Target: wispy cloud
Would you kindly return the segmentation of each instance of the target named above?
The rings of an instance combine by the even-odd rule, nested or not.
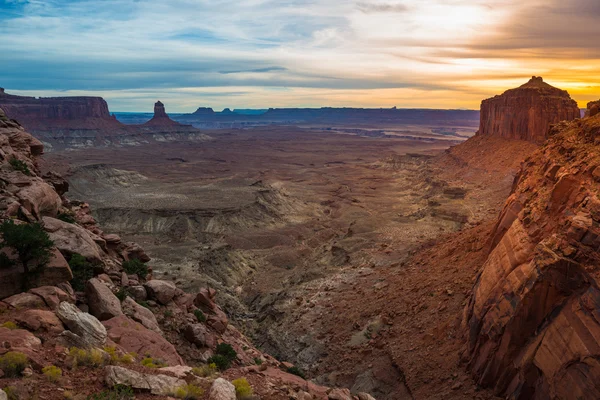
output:
[[[595,0],[533,0],[526,2],[513,0],[369,0],[338,2],[327,0],[44,0],[0,0],[0,86],[23,93],[98,94],[107,98],[112,110],[142,110],[150,108],[154,98],[168,99],[170,111],[191,111],[201,104],[217,107],[355,105],[378,106],[478,107],[480,99],[519,83],[531,75],[545,75],[552,82],[567,88],[583,102],[591,98],[599,85],[600,45],[597,39],[600,33],[600,4]]]

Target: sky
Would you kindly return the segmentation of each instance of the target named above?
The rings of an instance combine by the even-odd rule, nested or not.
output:
[[[161,99],[169,112],[192,112],[199,106],[239,108],[345,106],[352,107],[479,108],[481,100],[525,83],[532,75],[543,76],[547,82],[568,91],[581,106],[600,97],[600,0],[589,0],[183,0],[0,0],[0,85],[10,93],[38,96],[92,95],[105,97],[112,111],[151,111],[154,101]]]

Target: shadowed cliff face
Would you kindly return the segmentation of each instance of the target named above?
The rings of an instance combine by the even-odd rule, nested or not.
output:
[[[580,117],[580,110],[575,102],[566,91],[554,87],[544,82],[541,77],[533,77],[529,82],[518,88],[509,90],[503,94],[483,101],[481,105],[481,115],[479,133],[483,135],[500,136],[509,139],[525,140],[541,144],[546,138],[546,134],[550,125],[565,120],[570,121]]]
[[[600,200],[597,193],[600,188],[600,116],[569,123],[563,122],[550,130],[548,142],[525,161],[491,236],[491,250],[474,287],[472,297],[465,311],[465,327],[468,339],[467,359],[473,374],[481,385],[495,388],[498,394],[516,399],[559,399],[600,398],[600,292],[598,288],[600,252]]]

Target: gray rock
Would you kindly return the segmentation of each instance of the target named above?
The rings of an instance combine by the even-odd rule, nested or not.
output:
[[[157,321],[155,316],[153,312],[146,308],[138,304],[136,301],[129,297],[127,297],[122,304],[122,309],[125,315],[136,321],[140,323],[145,327],[162,335],[162,332]]]
[[[217,378],[213,383],[210,390],[209,400],[236,400],[236,393],[234,385],[228,381],[222,378]]]
[[[136,301],[146,301],[147,299],[147,292],[144,286],[138,285],[134,286],[130,286],[126,288],[127,293],[131,295]]]
[[[216,338],[208,330],[205,325],[199,323],[197,324],[191,324],[187,326],[184,332],[184,336],[189,342],[194,344],[199,347],[209,347],[211,348],[216,346]]]
[[[157,375],[145,374],[117,366],[107,366],[105,369],[105,380],[108,386],[125,385],[138,390],[149,390],[152,394],[165,396],[171,394],[178,388],[186,385],[186,381],[171,376],[163,375]]]
[[[107,320],[123,314],[120,301],[105,284],[100,279],[92,278],[86,284],[85,290],[89,305],[90,313],[101,320]]]
[[[160,304],[166,305],[171,302],[174,297],[176,293],[177,289],[174,283],[166,281],[160,280],[152,280],[143,285],[147,290],[149,298],[157,300]]]
[[[0,400],[8,400],[8,396],[7,395],[4,391],[0,389]],[[1,112],[1,108],[0,110]]]
[[[62,336],[66,338],[72,345],[83,348],[101,348],[105,345],[107,337],[107,333],[106,329],[98,319],[92,315],[81,311],[73,304],[66,302],[61,302],[56,311],[56,314],[69,330],[62,333]]]

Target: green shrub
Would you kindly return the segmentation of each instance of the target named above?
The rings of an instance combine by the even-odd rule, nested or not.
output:
[[[216,354],[222,355],[226,357],[232,361],[236,359],[237,358],[237,354],[236,352],[231,345],[225,343],[221,343],[217,345],[216,350]]]
[[[172,310],[165,310],[163,314],[165,318],[172,318],[174,314]]]
[[[117,292],[115,295],[121,302],[125,300],[128,296],[128,294],[125,289],[126,288],[121,287]]]
[[[94,266],[89,262],[81,254],[73,253],[68,263],[73,274],[73,278],[71,282],[73,289],[77,291],[85,291],[85,283],[94,276]]]
[[[125,272],[129,274],[135,274],[142,278],[146,278],[149,272],[147,265],[138,259],[134,259],[122,262],[122,267]]]
[[[200,367],[196,367],[192,369],[192,373],[198,376],[203,377],[210,377],[214,375],[218,372],[218,368],[216,364],[214,363],[209,363],[211,364],[207,364]]]
[[[192,384],[188,384],[188,385],[180,387],[175,390],[173,394],[176,398],[180,399],[189,400],[198,400],[202,399],[205,391],[201,388]]]
[[[197,310],[194,310],[194,314],[199,322],[204,323],[206,322],[206,317],[203,312],[199,309],[195,309]]]
[[[0,269],[7,269],[12,268],[15,264],[15,262],[14,261],[10,259],[8,255],[4,253],[0,253]]]
[[[18,328],[18,327],[15,322],[10,321],[8,321],[0,325],[0,327],[8,328],[9,329],[13,330]]]
[[[19,171],[25,174],[26,175],[30,176],[32,175],[30,170],[28,166],[25,162],[20,160],[16,158],[11,158],[9,162],[11,166],[12,166],[14,170]]]
[[[216,354],[208,359],[208,364],[212,363],[216,364],[217,368],[222,371],[228,369],[233,361],[237,358],[237,354],[231,345],[224,343],[220,343],[216,348]]]
[[[25,224],[16,224],[10,219],[3,222],[0,226],[0,233],[2,236],[1,247],[8,247],[14,250],[17,254],[26,274],[30,273],[30,262],[35,261],[35,268],[43,267],[49,261],[53,244],[48,235],[39,223]]]
[[[10,378],[19,377],[23,371],[27,366],[28,361],[28,357],[24,354],[19,352],[11,351],[0,357],[0,368],[4,373],[4,377]]]
[[[58,367],[51,365],[52,366],[43,367],[42,372],[51,382],[58,382],[62,376],[62,370]]]
[[[238,399],[244,399],[249,397],[253,395],[253,390],[246,378],[242,377],[234,380],[232,382],[235,387],[236,391],[236,395]]]
[[[141,300],[139,301],[136,300],[137,303],[142,306],[148,309],[152,309],[151,308],[148,302],[146,301]]]
[[[159,359],[157,359],[147,356],[141,362],[142,365],[148,368],[160,368],[165,367],[167,366],[165,362]]]
[[[257,357],[255,357],[254,360],[255,364],[260,366],[261,364],[262,366],[263,360],[261,358]]]
[[[7,396],[7,399],[10,400],[19,400],[19,396],[16,387],[12,386],[8,386],[3,389]]]
[[[221,371],[225,371],[229,368],[231,364],[231,360],[221,355],[217,354],[215,354],[206,361],[209,362],[207,363],[216,365],[217,369]]]
[[[98,368],[104,365],[107,361],[104,356],[103,352],[97,349],[93,349],[89,350],[72,347],[69,352],[69,356],[70,356],[72,360],[72,364],[73,368],[77,368],[79,366],[86,366],[94,368]]]
[[[112,346],[108,346],[103,349],[110,357],[111,364],[115,364],[119,363],[126,364],[132,364],[135,360],[135,353],[130,353],[120,354],[116,348]]]
[[[87,396],[87,400],[124,400],[135,399],[134,393],[132,388],[128,386],[124,385],[115,385],[111,390],[107,390]]]
[[[59,212],[56,218],[64,222],[72,224],[76,223],[76,221],[75,217],[72,213],[68,212]]]
[[[305,379],[305,375],[304,375],[303,371],[296,366],[292,366],[292,367],[287,368],[287,372],[294,375],[298,376],[304,379]]]

